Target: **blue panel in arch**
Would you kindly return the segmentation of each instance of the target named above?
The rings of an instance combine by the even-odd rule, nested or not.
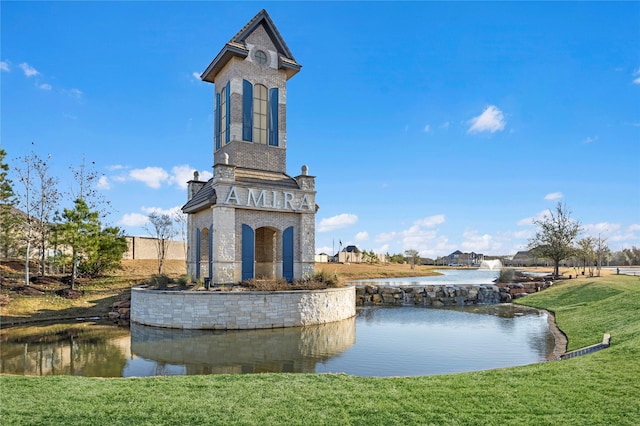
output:
[[[290,227],[285,229],[283,233],[283,278],[287,280],[288,282],[292,282],[294,278],[294,231],[294,227]]]
[[[255,241],[254,230],[249,226],[243,223],[242,228],[242,280],[245,281],[254,278],[254,256]]]

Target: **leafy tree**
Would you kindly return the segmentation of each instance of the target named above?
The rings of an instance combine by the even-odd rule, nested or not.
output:
[[[156,240],[156,247],[158,263],[158,274],[161,276],[164,262],[165,261],[171,239],[176,233],[174,226],[173,220],[170,215],[154,212],[153,212],[148,215],[149,222],[151,229],[147,226],[147,230]]]
[[[640,249],[633,246],[629,249],[623,249],[621,254],[624,264],[629,266],[636,265],[640,265]]]
[[[420,261],[419,253],[417,250],[413,249],[409,249],[404,252],[408,259],[411,266],[411,269],[414,269],[416,264]]]
[[[12,213],[12,208],[16,201],[14,192],[12,186],[12,181],[8,179],[9,165],[3,161],[7,152],[0,148],[0,257],[7,258],[12,254],[17,252],[17,241],[18,237],[16,232],[18,217]]]
[[[573,245],[577,236],[581,231],[581,226],[579,222],[574,220],[570,217],[570,212],[562,203],[558,203],[555,214],[550,210],[549,215],[538,220],[534,220],[534,223],[538,228],[535,235],[529,242],[529,248],[533,250],[538,255],[549,259],[554,262],[554,275],[559,276],[559,265],[562,260],[568,258],[573,255],[574,251]]]
[[[582,272],[583,276],[587,266],[589,269],[589,276],[593,276],[593,269],[596,259],[596,254],[595,245],[596,241],[591,237],[585,237],[577,242],[578,247],[576,251],[577,257],[582,261],[583,265],[583,270]]]
[[[595,243],[595,251],[597,258],[597,262],[596,264],[598,277],[601,273],[602,263],[610,257],[611,253],[606,243],[606,239],[601,238],[599,234],[598,239]]]
[[[81,275],[92,277],[96,277],[108,272],[118,269],[123,255],[128,249],[126,238],[120,228],[116,227],[107,227],[100,231],[96,239],[95,250],[86,252],[86,257],[79,264],[79,271]]]
[[[78,198],[75,201],[73,209],[64,209],[61,218],[62,222],[57,227],[56,235],[58,242],[69,247],[71,251],[70,259],[72,267],[71,284],[71,289],[75,289],[75,280],[77,276],[79,264],[83,258],[88,259],[98,250],[101,224],[98,217],[99,213],[90,211],[86,203],[83,199]]]

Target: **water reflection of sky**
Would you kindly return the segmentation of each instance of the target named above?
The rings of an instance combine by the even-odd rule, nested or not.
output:
[[[318,365],[316,372],[343,372],[354,375],[373,376],[410,376],[443,374],[490,369],[529,364],[544,361],[553,350],[554,340],[548,328],[546,315],[530,310],[508,318],[490,314],[474,314],[461,309],[373,308],[364,310],[357,323],[357,343],[345,352]]]
[[[359,285],[371,284],[380,286],[381,285],[397,286],[404,285],[436,285],[440,284],[447,285],[477,285],[492,284],[499,274],[500,270],[482,269],[449,269],[445,270],[434,270],[443,275],[421,277],[387,278],[360,280],[350,281],[354,284]]]
[[[162,329],[131,324],[130,330],[96,323],[41,325],[3,329],[0,350],[0,372],[9,374],[46,375],[58,374],[109,377],[209,374],[240,374],[265,372],[340,373],[365,376],[410,376],[442,374],[516,366],[544,361],[554,348],[554,338],[548,326],[546,313],[510,304],[499,304],[440,309],[407,307],[374,307],[361,309],[356,318],[318,326],[263,330],[224,331]]]

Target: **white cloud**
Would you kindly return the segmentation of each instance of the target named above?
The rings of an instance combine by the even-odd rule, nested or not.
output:
[[[354,238],[357,241],[365,241],[369,239],[369,235],[368,232],[364,231],[361,231],[356,234]]]
[[[546,194],[544,198],[545,200],[554,201],[563,198],[563,196],[562,192],[554,192],[552,193]]]
[[[504,114],[496,106],[490,105],[479,116],[472,118],[469,122],[471,126],[466,133],[472,133],[487,132],[494,133],[503,130],[505,126]]]
[[[198,72],[193,72],[192,74],[193,78],[194,78],[199,81],[201,81],[201,74]]]
[[[432,227],[436,226],[445,222],[445,215],[443,214],[438,214],[440,215],[435,215],[431,216],[421,219],[415,221],[414,224],[419,226]]]
[[[38,86],[37,87],[43,90],[51,90],[52,88],[52,86],[50,84],[46,83],[41,83],[43,84],[38,84]]]
[[[171,173],[172,173],[171,177],[168,179],[168,183],[176,186],[183,190],[188,188],[187,182],[194,178],[194,169],[188,165],[184,165],[174,166]],[[208,171],[201,171],[199,178],[202,181],[208,181],[214,175]]]
[[[585,234],[597,238],[599,235],[603,238],[609,238],[607,236],[617,232],[621,229],[621,225],[612,223],[604,222],[595,224],[584,224],[583,227]]]
[[[634,84],[640,84],[640,68],[634,70],[633,75],[635,77],[633,81]]]
[[[98,181],[97,185],[96,185],[98,189],[101,189],[108,190],[111,188],[109,180],[106,176],[101,176]]]
[[[163,209],[159,207],[146,207],[142,206],[141,210],[148,214],[154,213],[162,215],[168,215],[172,217],[176,215],[177,213],[181,213],[181,207],[179,206],[175,206],[171,208],[167,209]]]
[[[137,227],[144,226],[148,221],[148,216],[138,213],[130,213],[122,216],[122,218],[118,222],[119,226],[120,225],[131,227]]]
[[[326,232],[347,227],[356,223],[357,223],[358,219],[357,215],[344,213],[328,218],[322,219],[317,227],[317,232]]]
[[[7,61],[0,61],[0,70],[6,72],[10,72],[10,63]]]
[[[486,252],[493,252],[491,253],[499,252],[501,248],[501,244],[496,242],[490,234],[484,234],[480,235],[476,230],[468,230],[463,233],[464,240],[461,244],[462,250],[464,252],[471,252],[471,251],[479,253]]]
[[[423,130],[424,130],[425,133],[428,133],[430,130],[430,125],[428,124],[426,124]]]
[[[598,140],[598,136],[592,136],[594,137],[589,136],[582,142],[586,144],[592,143]]]
[[[440,128],[444,129],[448,129],[450,125],[450,122],[448,121],[444,122],[440,125]]]
[[[129,172],[129,176],[131,179],[145,183],[148,186],[152,188],[157,189],[161,187],[162,182],[166,181],[169,177],[169,175],[164,169],[157,167],[149,167],[142,169],[134,169]]]
[[[417,250],[421,256],[435,257],[444,252],[452,251],[452,248],[447,237],[440,235],[438,229],[432,229],[445,222],[445,215],[441,214],[427,217],[414,221],[410,227],[404,230],[397,232],[389,232],[376,235],[374,239],[376,243],[384,243],[383,247],[387,249],[383,251],[373,250],[378,253],[387,252],[389,245],[385,243],[401,241],[401,251],[412,249]]]
[[[25,62],[26,63],[22,63],[18,66],[23,70],[25,77],[30,77],[38,75],[39,73],[37,70]]]

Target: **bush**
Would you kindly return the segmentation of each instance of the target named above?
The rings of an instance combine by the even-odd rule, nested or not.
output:
[[[167,288],[168,284],[172,281],[168,275],[164,274],[157,274],[152,276],[150,281],[150,285],[157,287],[155,288],[163,289]]]
[[[497,279],[497,282],[503,283],[507,283],[512,282],[515,280],[516,276],[516,272],[514,269],[502,268],[499,275]]]

